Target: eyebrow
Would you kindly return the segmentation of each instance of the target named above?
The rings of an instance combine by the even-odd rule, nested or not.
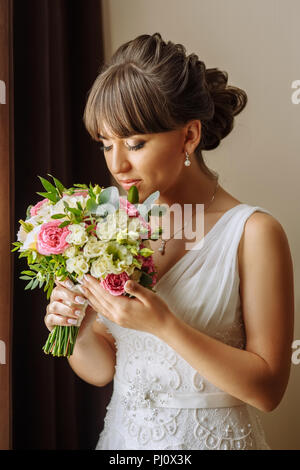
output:
[[[100,134],[98,134],[98,138],[106,140],[109,140],[109,137],[104,136]],[[137,134],[135,135],[129,136],[126,138],[136,137],[140,135],[141,134]]]

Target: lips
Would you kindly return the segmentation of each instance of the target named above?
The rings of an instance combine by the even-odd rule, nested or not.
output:
[[[122,187],[126,190],[129,190],[131,186],[136,185],[134,186],[138,186],[141,181],[142,180],[120,180],[120,183]]]
[[[126,180],[120,180],[120,183],[126,183],[124,184],[135,182],[140,181],[140,179],[130,179]]]

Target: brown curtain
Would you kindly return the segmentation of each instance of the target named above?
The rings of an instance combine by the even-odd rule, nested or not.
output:
[[[14,36],[14,124],[15,164],[14,182],[15,188],[15,234],[18,227],[18,220],[24,217],[27,206],[41,199],[35,192],[43,190],[37,175],[48,178],[48,173],[57,177],[67,186],[77,183],[98,183],[107,187],[110,183],[104,159],[96,143],[92,141],[84,127],[82,118],[87,95],[103,60],[103,48],[101,6],[100,0],[16,0],[14,4],[13,26]],[[112,390],[112,383],[103,388],[98,388],[86,383],[76,376],[65,358],[54,358],[43,353],[42,347],[49,333],[43,322],[47,301],[43,290],[24,291],[25,282],[18,278],[25,265],[24,259],[14,256],[13,342],[12,373],[13,449],[93,449],[103,426],[103,421]],[[6,195],[7,184],[1,187],[1,193]],[[2,206],[6,204],[7,196],[0,198]],[[5,251],[2,259],[9,260]],[[5,262],[3,268],[7,274],[7,266]],[[7,284],[6,274],[1,273]],[[6,302],[10,298],[6,291]]]
[[[12,61],[12,3],[8,0],[0,0],[0,213],[1,217],[0,232],[0,307],[0,449],[11,449],[11,329],[12,321],[11,317],[12,309],[12,260],[10,252],[10,242],[13,235],[14,218],[13,189],[11,185],[13,169],[13,84]]]

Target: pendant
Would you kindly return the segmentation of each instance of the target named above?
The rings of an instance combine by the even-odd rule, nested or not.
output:
[[[162,256],[165,252],[165,249],[166,241],[161,240],[163,241],[162,242],[161,246],[158,250],[161,254]]]

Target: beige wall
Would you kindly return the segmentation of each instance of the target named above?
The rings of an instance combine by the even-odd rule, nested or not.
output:
[[[219,148],[205,155],[208,165],[220,174],[220,183],[229,192],[243,202],[267,208],[282,224],[288,236],[294,262],[295,284],[295,339],[300,339],[300,294],[299,290],[300,264],[299,226],[300,202],[299,180],[300,164],[299,158],[300,144],[300,104],[293,104],[291,97],[294,91],[291,87],[293,81],[300,80],[300,30],[299,26],[300,10],[299,0],[151,0],[102,0],[104,17],[105,49],[107,58],[122,43],[142,34],[161,33],[164,39],[182,43],[186,46],[188,53],[195,51],[208,67],[216,67],[226,70],[229,75],[229,82],[246,90],[249,100],[247,107],[236,119],[235,129],[222,143]],[[272,449],[300,449],[300,365],[292,364],[290,380],[285,396],[277,409],[270,413],[258,412],[266,432],[267,439]]]

